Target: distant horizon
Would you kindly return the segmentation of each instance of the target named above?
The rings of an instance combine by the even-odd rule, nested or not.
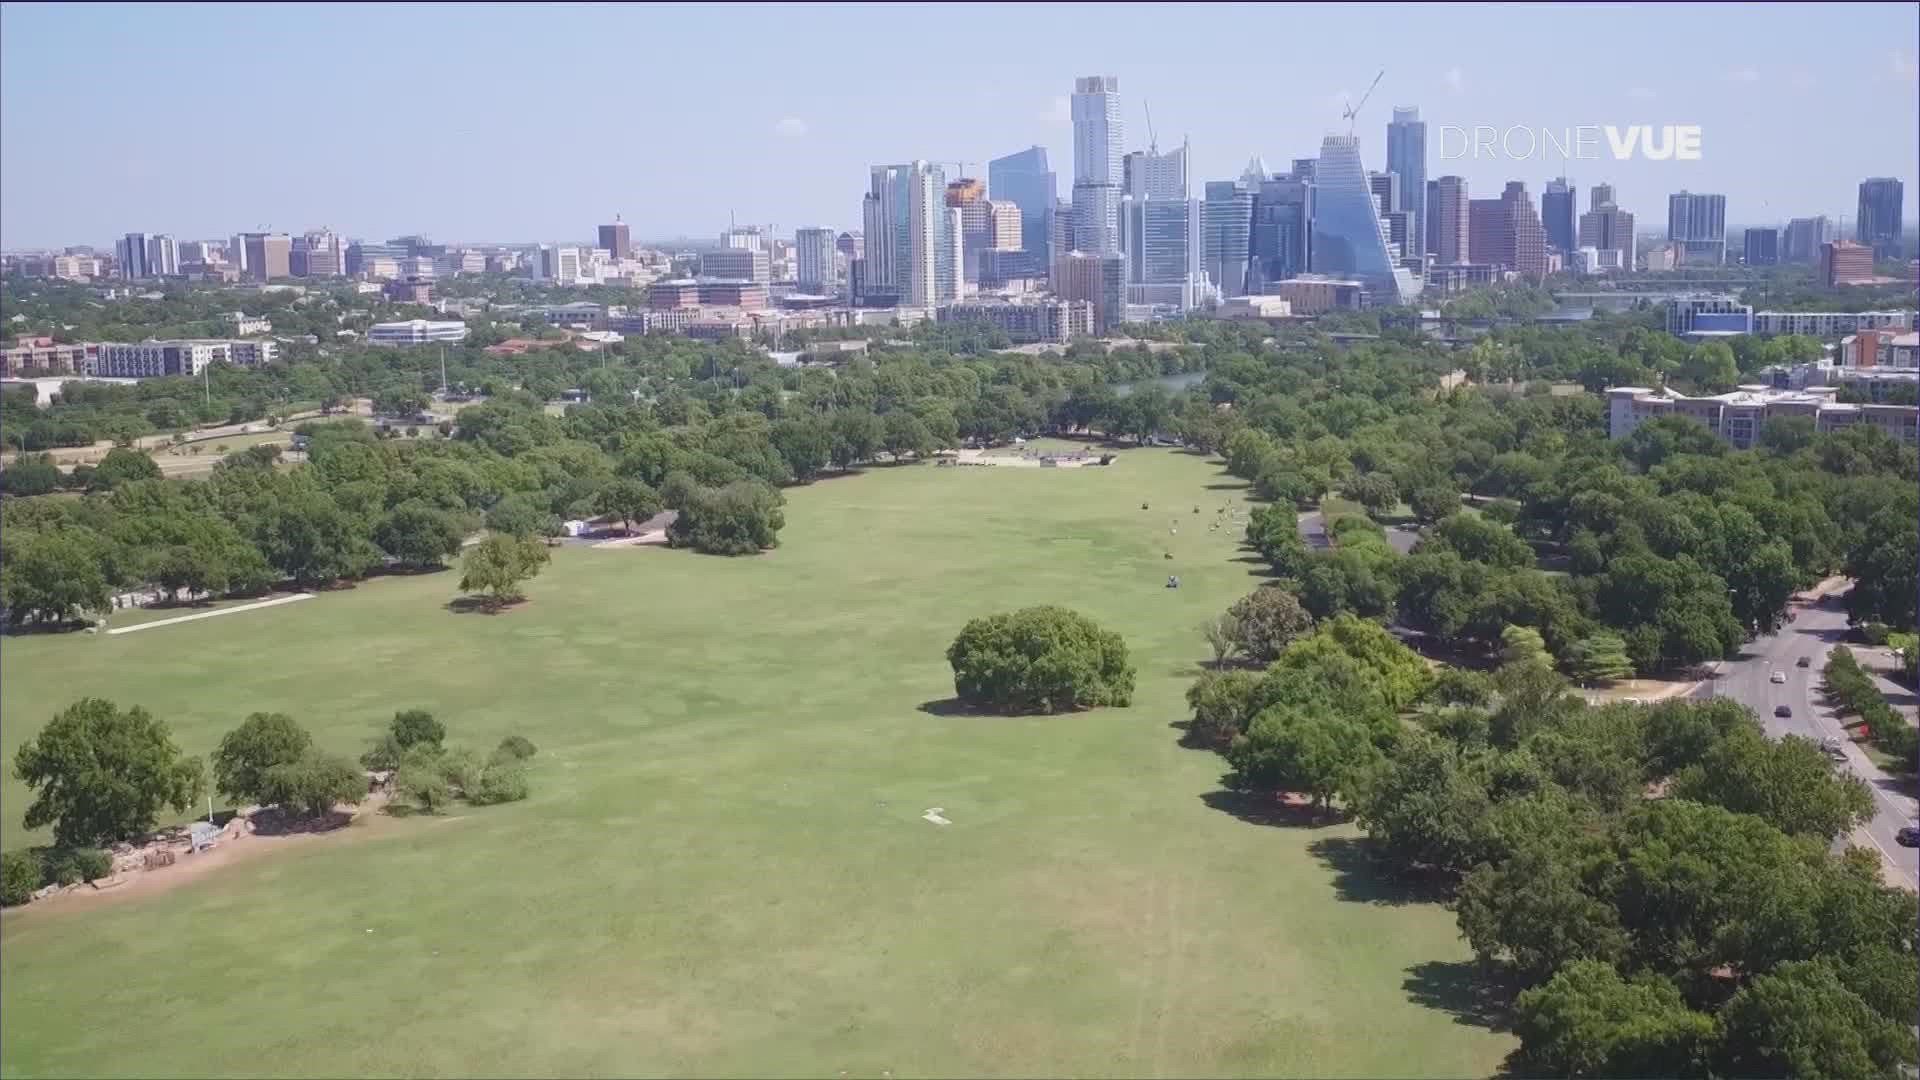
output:
[[[477,6],[454,22],[419,4],[380,7],[380,34],[436,44],[407,62],[403,87],[365,52],[366,9],[319,6],[0,6],[0,240],[9,251],[106,244],[130,231],[212,240],[263,225],[292,235],[328,225],[343,236],[569,236],[622,215],[635,234],[659,238],[717,236],[728,222],[854,229],[870,166],[926,158],[986,179],[987,160],[1042,145],[1067,199],[1074,175],[1067,108],[1075,77],[1103,73],[1119,78],[1125,148],[1145,148],[1149,106],[1161,147],[1192,139],[1192,194],[1262,158],[1274,172],[1315,154],[1352,103],[1365,167],[1385,170],[1385,129],[1395,107],[1414,106],[1428,125],[1427,176],[1462,174],[1476,194],[1519,178],[1537,201],[1548,180],[1566,174],[1584,211],[1587,188],[1605,181],[1641,223],[1664,221],[1666,195],[1683,189],[1726,194],[1729,219],[1758,227],[1821,214],[1851,223],[1861,179],[1899,176],[1908,222],[1920,221],[1920,101],[1913,44],[1920,35],[1920,10],[1911,5],[1823,5],[1818,14],[1892,44],[1843,69],[1776,63],[1777,43],[1804,31],[1809,6],[1762,5],[1729,20],[1722,5],[1453,7],[1399,6],[1180,7],[1179,21],[1207,37],[1205,49],[1169,52],[1165,11],[1122,6],[1094,21],[1068,6],[762,7]],[[1442,159],[1439,127],[1676,124],[1698,125],[1704,148],[1699,161]],[[1623,33],[1715,42],[1717,60],[1680,70],[1635,52],[1593,77],[1569,80],[1567,27],[1603,21]],[[147,63],[154,54],[220,56],[208,75],[159,77],[150,93],[127,95],[109,79],[73,79],[76,62],[105,73]],[[583,40],[610,43],[609,62],[568,70],[544,97],[528,93],[526,61],[579,49]],[[340,61],[322,100],[295,98],[282,43]],[[944,52],[977,58],[957,67],[926,64],[919,50],[872,47],[879,41],[937,37]],[[444,89],[445,106],[421,112],[414,85]],[[797,78],[796,57],[820,57],[822,79]],[[1366,33],[1367,49],[1318,48]],[[744,13],[756,32],[735,32]]]

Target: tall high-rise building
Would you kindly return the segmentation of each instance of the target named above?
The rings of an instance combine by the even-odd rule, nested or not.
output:
[[[1778,248],[1780,231],[1771,227],[1749,227],[1745,232],[1743,238],[1743,261],[1745,265],[1752,266],[1775,265],[1779,260]]]
[[[1123,258],[1117,255],[1106,256],[1083,252],[1069,252],[1057,259],[1053,270],[1052,289],[1060,299],[1068,302],[1083,301],[1092,304],[1096,334],[1104,334],[1113,326],[1123,321],[1125,310],[1126,276]]]
[[[1388,232],[1372,195],[1355,136],[1327,135],[1314,169],[1311,239],[1313,271],[1358,280],[1375,304],[1400,305],[1418,296],[1424,282],[1405,267],[1396,265],[1390,254]]]
[[[1426,251],[1431,254],[1436,265],[1457,265],[1469,262],[1470,239],[1469,230],[1469,184],[1462,176],[1447,175],[1428,182],[1426,205],[1429,218],[1426,230]]]
[[[1781,245],[1781,256],[1783,261],[1791,263],[1813,263],[1819,260],[1822,248],[1831,239],[1829,219],[1822,215],[1812,217],[1791,219],[1785,229]]]
[[[1540,215],[1549,248],[1565,255],[1574,250],[1577,244],[1576,215],[1576,197],[1574,188],[1564,176],[1548,180],[1542,196]]]
[[[943,260],[952,260],[959,239],[948,235],[951,222],[944,201],[945,178],[942,169],[925,161],[916,161],[910,164],[874,167],[864,207],[866,256],[863,287],[868,297],[893,296],[897,303],[930,311],[940,302],[943,288],[941,269]],[[951,277],[958,276],[960,266],[952,266],[944,286],[951,292]]]
[[[962,267],[962,278],[968,282],[978,282],[980,263],[979,253],[990,248],[991,211],[986,186],[982,181],[974,178],[961,178],[947,183],[945,191],[945,206],[959,211],[961,245],[965,255]]]
[[[1545,277],[1548,265],[1545,232],[1523,182],[1509,181],[1499,198],[1469,200],[1469,246],[1472,263],[1504,266],[1527,278],[1537,280]]]
[[[1022,250],[1026,253],[1030,277],[1044,278],[1050,271],[1053,254],[1050,244],[1054,211],[1058,198],[1056,175],[1050,170],[1046,150],[1042,147],[1034,147],[990,161],[988,177],[990,199],[1013,202],[1020,209]]]
[[[966,224],[963,218],[964,210],[956,207],[943,207],[936,228],[937,251],[933,305],[950,303],[965,297],[968,292],[965,268],[971,260],[965,237]]]
[[[1235,181],[1212,181],[1205,184],[1202,214],[1201,264],[1203,273],[1224,298],[1246,295],[1246,278],[1250,255],[1250,233],[1255,192],[1246,185]]]
[[[1902,225],[1904,190],[1902,181],[1891,176],[1865,179],[1859,186],[1856,225],[1856,241],[1871,248],[1875,259],[1898,259],[1902,250]]]
[[[1123,248],[1130,283],[1129,297],[1133,302],[1189,310],[1195,305],[1201,270],[1200,249],[1203,242],[1199,203],[1189,198],[1189,147],[1184,141],[1180,147],[1163,154],[1154,149],[1132,152],[1124,157]]]
[[[1073,194],[1075,247],[1083,251],[1104,255],[1117,253],[1120,249],[1119,212],[1122,189],[1123,134],[1117,76],[1091,76],[1076,79],[1071,105],[1074,146],[1074,177]]]
[[[1725,196],[1720,194],[1695,194],[1683,190],[1669,196],[1668,225],[1668,239],[1682,265],[1718,265],[1725,263]]]
[[[629,228],[623,221],[618,214],[614,224],[598,226],[598,247],[607,251],[617,260],[625,260],[630,258],[632,254]]]
[[[1019,252],[1023,250],[1024,235],[1022,214],[1019,205],[1011,200],[991,199],[986,202],[987,212],[987,230],[985,250],[1004,252]]]
[[[1612,201],[1613,187],[1603,184],[1591,188],[1591,209],[1579,217],[1577,243],[1579,248],[1593,248],[1601,252],[1619,252],[1617,259],[1610,257],[1601,261],[1629,270],[1635,266],[1634,219],[1632,214],[1620,210]]]
[[[291,239],[287,234],[269,233],[244,233],[239,237],[244,253],[244,271],[249,280],[264,282],[291,276]]]
[[[116,262],[118,277],[135,281],[152,275],[149,265],[149,233],[127,233],[116,245]]]
[[[323,229],[292,238],[289,262],[289,274],[294,277],[333,277],[346,275],[347,253],[344,243],[337,235]]]
[[[1387,130],[1387,170],[1397,176],[1400,202],[1387,209],[1406,211],[1412,215],[1408,222],[1409,248],[1404,254],[1416,258],[1425,255],[1427,210],[1424,199],[1429,189],[1426,173],[1426,123],[1420,119],[1417,107],[1401,106],[1394,108]]]
[[[836,246],[837,235],[833,229],[825,227],[798,228],[795,235],[796,269],[795,273],[798,290],[803,293],[815,295],[835,295],[838,289],[836,268],[838,253]]]
[[[178,251],[174,237],[169,234],[155,234],[149,238],[147,246],[147,257],[148,271],[151,276],[164,277],[177,276],[180,272]]]
[[[1128,197],[1167,200],[1184,200],[1189,197],[1188,146],[1184,141],[1180,147],[1164,153],[1154,151],[1136,151],[1126,154],[1123,160],[1123,192]]]
[[[1245,290],[1247,294],[1266,294],[1279,282],[1316,270],[1316,185],[1304,179],[1287,175],[1266,178],[1255,191],[1251,212]],[[1370,205],[1377,205],[1377,198],[1369,188]]]

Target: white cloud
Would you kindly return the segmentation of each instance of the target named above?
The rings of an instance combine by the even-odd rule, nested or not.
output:
[[[1812,88],[1816,83],[1816,79],[1811,73],[1804,70],[1796,70],[1790,75],[1789,82],[1791,87],[1797,90],[1804,90]]]
[[[1464,73],[1460,67],[1452,67],[1445,72],[1444,80],[1450,91],[1456,95],[1464,92],[1465,86]]]
[[[1729,70],[1726,74],[1727,81],[1745,83],[1760,82],[1761,76],[1756,68],[1748,66]]]
[[[1071,125],[1071,103],[1069,97],[1063,95],[1054,97],[1047,108],[1042,110],[1038,115],[1038,119],[1043,123],[1056,126]]]
[[[1634,99],[1641,100],[1654,100],[1657,96],[1657,92],[1650,88],[1641,86],[1637,86],[1627,89],[1627,96]]]
[[[784,138],[799,138],[805,136],[808,130],[807,124],[800,118],[793,116],[787,116],[780,119],[774,127],[774,131],[777,136]]]
[[[1902,81],[1911,82],[1920,81],[1920,66],[1913,55],[1903,50],[1896,50],[1892,55],[1892,67],[1895,77]]]

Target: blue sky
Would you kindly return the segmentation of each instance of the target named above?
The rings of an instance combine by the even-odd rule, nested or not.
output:
[[[443,241],[578,239],[621,212],[638,238],[716,234],[728,221],[857,227],[867,165],[920,158],[979,162],[1036,143],[1048,146],[1066,196],[1071,170],[1067,98],[1076,74],[1118,75],[1129,147],[1147,142],[1141,100],[1150,102],[1161,147],[1192,138],[1195,181],[1234,177],[1256,153],[1277,170],[1341,129],[1340,103],[1387,69],[1357,128],[1368,167],[1384,168],[1384,126],[1394,104],[1418,104],[1430,126],[1428,175],[1460,172],[1479,194],[1521,178],[1535,195],[1562,172],[1581,188],[1608,180],[1642,224],[1664,222],[1665,194],[1683,188],[1727,193],[1730,223],[1771,222],[1815,212],[1853,216],[1857,181],[1872,174],[1904,178],[1910,224],[1920,199],[1915,5],[1324,6],[1153,5],[650,7],[574,4],[554,6],[0,6],[0,243],[9,248],[106,241],[128,230],[211,238],[264,225],[288,232],[323,226],[370,239],[421,231]],[[1439,125],[1548,126],[1695,123],[1703,129],[1701,161],[1440,161]]]

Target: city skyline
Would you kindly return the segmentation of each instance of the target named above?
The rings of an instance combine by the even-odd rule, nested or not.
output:
[[[1612,183],[1621,207],[1655,223],[1674,191],[1725,192],[1728,229],[1826,214],[1851,235],[1859,181],[1880,175],[1904,179],[1907,220],[1917,220],[1915,57],[1891,47],[1850,68],[1756,62],[1805,18],[1795,9],[1758,8],[1733,21],[1709,4],[1659,10],[1405,7],[1390,14],[1405,31],[1358,50],[1303,47],[1287,57],[1285,88],[1266,83],[1268,25],[1299,41],[1353,34],[1349,8],[1183,8],[1201,20],[1239,19],[1245,31],[1215,42],[1205,63],[1167,55],[1151,14],[1124,7],[1095,22],[1060,8],[997,8],[1026,34],[1061,40],[1044,66],[989,51],[960,78],[883,50],[864,50],[872,79],[790,84],[782,60],[812,41],[857,41],[878,33],[940,32],[958,50],[1002,26],[998,19],[947,20],[954,8],[764,8],[753,13],[758,34],[742,39],[708,9],[486,8],[455,24],[422,7],[383,8],[381,31],[435,41],[407,70],[442,90],[431,111],[386,79],[344,78],[323,108],[271,91],[283,76],[269,52],[246,44],[284,37],[316,50],[363,50],[366,24],[328,9],[0,7],[0,236],[8,249],[111,243],[133,230],[197,239],[260,229],[296,234],[322,225],[364,239],[420,232],[451,242],[577,240],[620,213],[637,240],[709,235],[730,216],[792,229],[815,224],[858,229],[865,176],[876,162],[967,162],[967,174],[986,179],[986,162],[1038,144],[1048,150],[1063,198],[1071,198],[1073,80],[1097,73],[1120,79],[1122,153],[1147,148],[1147,102],[1163,147],[1191,141],[1193,190],[1239,175],[1250,156],[1277,163],[1311,156],[1380,69],[1387,72],[1353,125],[1367,169],[1387,169],[1386,128],[1396,106],[1414,106],[1429,129],[1425,176],[1463,175],[1476,193],[1519,179],[1535,192],[1560,175],[1578,188]],[[1677,123],[1701,125],[1702,161],[1446,160],[1437,133],[1440,126]],[[1684,72],[1633,55],[1604,79],[1565,80],[1563,60],[1519,45],[1571,16],[1641,21],[1664,35],[1713,37],[1728,60]],[[223,78],[187,80],[140,97],[65,76],[77,58],[111,70],[173,47],[221,54]],[[571,72],[564,95],[530,95],[508,66],[583,35],[636,42],[637,65],[592,65]],[[1908,43],[1920,32],[1914,8],[1867,6],[1838,14]],[[233,158],[222,150],[219,133],[272,132],[302,159],[286,163],[273,149]],[[557,168],[542,149],[566,148],[577,167]],[[700,73],[716,63],[730,72],[724,89]],[[654,87],[698,84],[702,93],[676,96]]]

